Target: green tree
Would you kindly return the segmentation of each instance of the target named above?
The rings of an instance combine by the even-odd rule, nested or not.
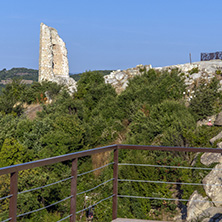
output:
[[[219,83],[219,81],[215,78],[213,78],[210,83],[202,82],[199,87],[197,87],[194,94],[190,104],[190,108],[193,113],[195,116],[196,120],[203,119],[207,117],[208,116],[215,114],[218,110],[218,105],[221,104],[221,95],[218,90],[220,86]]]
[[[17,141],[13,138],[6,138],[3,144],[0,154],[0,167],[1,167],[23,163],[26,159],[26,148],[24,147]]]
[[[17,115],[21,115],[21,114],[23,110],[21,100],[21,96],[26,87],[21,81],[22,80],[13,80],[12,83],[5,85],[7,86],[3,89],[1,94],[0,95],[0,112],[2,112],[8,114],[13,112],[17,114]]]

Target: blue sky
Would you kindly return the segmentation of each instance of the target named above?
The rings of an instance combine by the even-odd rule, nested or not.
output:
[[[192,53],[192,61],[200,61],[200,52],[207,52],[222,51],[222,20],[221,15],[222,1],[218,0],[117,0],[37,0],[0,0],[0,25],[1,29],[0,36],[0,70],[4,68],[23,67],[38,69],[39,44],[40,24],[42,22],[52,27],[57,29],[60,36],[67,44],[70,72],[76,73],[88,70],[103,69],[123,69],[134,67],[138,64],[151,64],[154,66],[163,66],[189,62],[189,53]]]

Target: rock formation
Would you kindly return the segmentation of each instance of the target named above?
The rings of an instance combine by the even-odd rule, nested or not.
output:
[[[109,75],[104,76],[105,82],[111,84],[115,89],[118,94],[125,90],[128,84],[128,80],[138,75],[141,75],[141,70],[145,70],[144,69],[147,71],[153,67],[150,65],[144,65],[146,66],[140,65],[138,65],[134,68],[130,68],[126,70],[119,70],[111,72]]]
[[[211,198],[211,199],[217,207],[222,206],[222,183],[221,185],[222,177],[222,173],[221,168],[222,170],[222,164],[220,163],[221,164],[217,164],[213,169],[203,180],[203,184],[213,184],[211,185],[204,185],[205,193],[206,191],[207,196]]]
[[[193,194],[192,194],[188,203],[187,210],[187,216],[186,221],[190,222],[195,220],[202,215],[204,211],[213,206],[214,205],[210,202],[207,202],[210,200],[206,197],[204,197],[197,193],[199,192],[195,191],[194,192]]]
[[[207,166],[212,165],[210,164],[222,162],[222,157],[221,153],[204,153],[201,157],[200,162],[201,160],[201,163]]]
[[[212,221],[221,221],[222,219],[222,184],[221,185],[222,177],[222,161],[221,154],[212,154],[204,153],[201,158],[201,162],[206,165],[209,165],[213,163],[219,162],[205,178],[203,179],[204,189],[206,193],[207,197],[204,198],[196,191],[192,194],[188,203],[187,210],[187,221],[201,221],[205,222]],[[210,200],[212,202],[207,202]]]
[[[222,138],[222,131],[214,137],[210,139],[210,143],[212,144],[216,141]]]
[[[222,126],[222,112],[220,112],[216,117],[216,119],[214,123],[215,126]]]
[[[40,29],[40,39],[39,62],[39,82],[41,82],[45,80],[49,81],[56,82],[59,84],[62,84],[68,87],[69,91],[72,93],[77,90],[76,89],[76,84],[75,80],[69,77],[69,70],[67,54],[67,50],[63,41],[59,36],[57,30],[46,25],[42,23],[41,22]]]
[[[192,89],[193,86],[196,85],[202,81],[209,82],[212,78],[216,76],[220,81],[221,87],[222,85],[222,76],[217,73],[222,73],[222,61],[220,60],[212,60],[210,61],[205,61],[195,62],[191,64],[189,63],[169,66],[161,67],[155,67],[152,69],[159,71],[169,71],[169,72],[173,69],[178,69],[180,74],[183,75],[186,84],[188,89]],[[150,65],[138,65],[134,68],[132,68],[125,70],[120,70],[114,71],[104,77],[106,83],[110,83],[115,89],[117,93],[121,93],[126,88],[128,84],[128,80],[138,75],[141,75],[141,70],[145,70],[147,71],[153,67]],[[219,89],[222,90],[222,87]],[[193,70],[194,72],[191,71]]]

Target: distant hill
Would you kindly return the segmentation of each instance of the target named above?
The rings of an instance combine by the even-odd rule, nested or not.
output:
[[[22,79],[25,84],[31,84],[35,81],[38,81],[38,70],[33,69],[21,68],[13,68],[9,70],[4,69],[0,71],[0,90],[5,87],[5,85],[11,82],[13,78],[14,79]],[[82,73],[75,74],[71,74],[70,72],[70,77],[77,81],[79,80]],[[104,76],[109,74],[114,70],[95,70],[104,75]]]
[[[79,73],[77,74],[70,74],[70,77],[74,79],[76,81],[78,81],[80,78],[82,74],[83,73]],[[110,72],[114,71],[112,70],[93,70],[96,71],[104,75],[104,76],[110,74]]]
[[[27,80],[38,81],[38,70],[33,69],[21,68],[13,68],[9,70],[4,69],[0,71],[0,82],[1,80],[16,79],[22,79]]]
[[[0,71],[0,92],[3,87],[4,89],[4,86],[12,81],[12,79],[22,79],[24,84],[32,84],[34,80],[35,81],[38,81],[38,70],[33,69],[21,68],[13,68],[9,70],[4,69]]]

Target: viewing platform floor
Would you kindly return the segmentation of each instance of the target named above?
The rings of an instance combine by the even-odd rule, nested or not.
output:
[[[116,219],[111,222],[171,222],[169,221],[161,221],[147,220],[133,219],[119,218]]]

